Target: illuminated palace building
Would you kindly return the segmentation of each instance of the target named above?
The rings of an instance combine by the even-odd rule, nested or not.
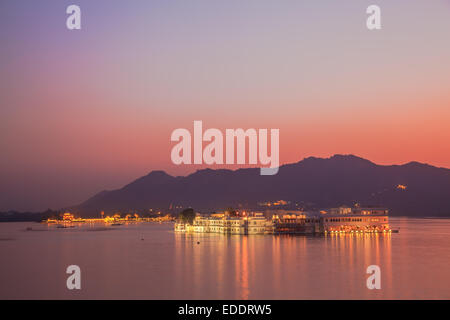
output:
[[[238,234],[265,234],[269,225],[269,221],[264,217],[262,213],[250,213],[248,214],[244,213],[239,216],[230,216],[226,214],[213,214],[210,216],[197,215],[192,224],[177,222],[175,225],[175,231],[186,232],[211,233]]]
[[[244,235],[261,234],[290,234],[339,233],[372,233],[391,232],[388,219],[388,210],[383,208],[338,207],[316,212],[290,211],[288,210],[268,210],[264,213],[248,213],[244,212],[231,216],[225,213],[206,216],[197,214],[192,223],[186,223],[178,220],[175,224],[175,231],[180,232],[207,233],[236,234]]]

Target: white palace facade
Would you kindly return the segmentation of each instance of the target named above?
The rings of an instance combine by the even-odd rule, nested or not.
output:
[[[340,207],[314,212],[293,211],[285,210],[267,210],[265,214],[258,212],[242,213],[238,216],[231,216],[224,214],[214,214],[207,216],[197,214],[192,224],[184,223],[178,220],[175,224],[175,232],[202,233],[212,233],[246,235],[267,234],[303,234],[326,233],[366,233],[391,232],[388,216],[388,210],[384,208],[360,208]]]

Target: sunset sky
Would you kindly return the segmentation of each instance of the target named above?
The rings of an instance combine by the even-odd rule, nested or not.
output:
[[[295,162],[309,156],[328,157],[336,153],[358,155],[380,164],[402,164],[413,160],[450,168],[450,0],[357,0],[349,1],[251,0],[102,1],[98,0],[44,1],[2,0],[0,6],[0,210],[40,210],[76,204],[102,190],[118,188],[153,170],[164,170],[173,175],[184,175],[200,168],[195,166],[174,166],[170,159],[170,133],[177,128],[193,129],[193,120],[202,120],[204,128],[280,128],[280,163]],[[369,31],[366,27],[366,8],[372,4],[380,5],[382,12],[382,31]],[[70,31],[66,28],[66,7],[71,4],[80,5],[82,13],[82,29]]]

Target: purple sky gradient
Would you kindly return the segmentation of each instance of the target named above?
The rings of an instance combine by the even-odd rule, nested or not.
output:
[[[202,120],[205,127],[228,128],[280,128],[281,163],[294,162],[308,156],[329,156],[335,153],[352,153],[382,164],[403,163],[415,160],[450,168],[450,40],[450,2],[441,0],[311,1],[286,0],[222,1],[201,0],[193,1],[40,1],[4,0],[0,5],[0,210],[39,210],[75,204],[104,189],[117,188],[152,170],[161,169],[173,174],[186,174],[199,168],[194,166],[175,167],[170,160],[170,133],[177,128],[192,128],[193,120]],[[70,4],[78,4],[82,10],[82,31],[68,31],[65,25],[65,9]],[[383,30],[367,31],[365,10],[369,4],[378,4],[382,10]]]

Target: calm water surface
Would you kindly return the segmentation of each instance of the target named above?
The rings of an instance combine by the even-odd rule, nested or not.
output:
[[[295,236],[229,236],[209,234],[184,235],[174,233],[172,224],[145,223],[111,227],[85,225],[72,229],[59,229],[35,223],[0,223],[0,299],[61,299],[283,299],[450,299],[450,219],[419,219],[391,218],[391,225],[400,229],[400,234],[384,235]],[[70,291],[66,288],[66,267],[73,264],[80,266],[82,274],[82,289]],[[381,266],[381,290],[368,290],[366,286],[366,267],[373,264]],[[26,231],[26,227],[32,227],[33,231]]]

